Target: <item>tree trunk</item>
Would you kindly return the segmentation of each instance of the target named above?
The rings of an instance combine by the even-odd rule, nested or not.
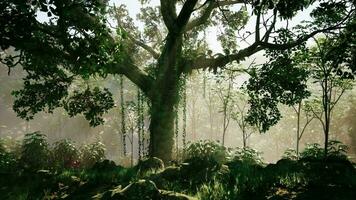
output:
[[[162,104],[152,103],[151,113],[150,134],[151,132],[150,143],[150,157],[157,157],[161,159],[166,163],[171,160],[172,156],[172,150],[174,143],[174,121],[175,117],[173,105],[167,102]]]
[[[134,143],[134,129],[135,128],[131,127],[131,167],[133,167],[134,161],[133,163],[134,157],[134,145],[133,147]]]
[[[192,133],[191,131],[192,136],[192,140],[195,141],[196,139],[196,99],[193,99],[192,102],[192,112],[191,110],[192,114],[191,125]],[[194,96],[193,98],[195,98]]]
[[[157,157],[161,159],[166,163],[172,159],[172,151],[174,144],[174,131],[175,107],[178,103],[179,81],[181,72],[178,69],[178,63],[182,46],[182,36],[169,34],[167,37],[167,43],[158,62],[158,70],[157,79],[151,93],[151,108],[150,113],[151,117],[150,130],[151,137],[150,138],[150,157]]]
[[[324,150],[324,157],[327,158],[328,154],[328,144],[329,140],[330,124],[330,117],[329,114],[326,118],[325,133]]]
[[[227,113],[226,115],[227,111],[226,110],[226,106],[224,103],[223,118],[223,127],[222,142],[223,147],[225,144],[225,138],[227,126],[226,124],[226,120],[227,116],[226,117]]]
[[[243,133],[243,148],[245,149],[247,146],[247,136],[244,130]]]
[[[297,132],[296,136],[297,134],[296,143],[296,151],[297,159],[299,159],[299,151],[300,135],[300,117],[301,107],[301,103],[300,101],[298,105],[297,116]]]

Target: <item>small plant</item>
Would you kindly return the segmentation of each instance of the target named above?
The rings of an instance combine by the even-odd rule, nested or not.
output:
[[[288,148],[290,149],[287,149],[284,153],[282,157],[284,159],[292,160],[294,161],[298,160],[297,151],[294,149]]]
[[[315,159],[322,158],[324,154],[323,155],[324,151],[318,143],[314,143],[312,144],[307,144],[306,148],[302,151],[300,155],[302,159]]]
[[[105,158],[105,148],[104,144],[98,141],[90,144],[87,144],[81,147],[81,154],[80,158],[81,162],[80,162],[82,167],[86,167],[89,168],[91,167],[97,162],[103,161]]]
[[[39,132],[33,132],[35,133],[30,133],[25,135],[21,148],[21,156],[20,161],[26,169],[35,170],[47,168],[49,163],[50,157],[50,153],[48,145],[46,136],[42,134]]]
[[[314,158],[312,159],[322,158],[324,154],[324,150],[325,149],[321,148],[320,144],[316,143],[312,143],[314,144],[307,144],[307,145],[304,150],[300,153],[300,157],[303,159],[309,159]]]
[[[198,199],[203,200],[210,200],[214,199],[219,200],[226,200],[231,199],[228,197],[230,191],[227,190],[221,182],[215,180],[212,183],[208,184],[203,184],[199,189],[197,193],[197,195]]]
[[[328,156],[331,157],[335,157],[343,159],[347,159],[347,153],[348,149],[347,145],[346,145],[339,141],[334,140],[330,140],[328,144]]]
[[[53,164],[57,169],[70,168],[74,168],[78,167],[79,163],[79,152],[78,150],[72,141],[67,139],[63,139],[54,143],[52,150],[52,160]]]

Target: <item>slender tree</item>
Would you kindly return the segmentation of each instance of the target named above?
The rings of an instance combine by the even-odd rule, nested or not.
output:
[[[296,127],[297,125],[296,132],[296,151],[297,159],[299,159],[300,143],[300,142],[305,131],[308,126],[315,118],[315,116],[305,109],[303,109],[303,103],[301,100],[297,105],[297,106],[294,105],[292,106],[294,111],[295,111],[297,118]],[[302,123],[302,115],[303,117],[302,113],[304,113],[304,123]]]
[[[247,114],[249,107],[247,96],[244,92],[240,92],[233,96],[235,96],[235,98],[233,106],[233,110],[231,114],[232,119],[236,122],[242,134],[243,148],[249,147],[248,146],[248,140],[252,134],[256,131],[254,127],[249,124],[246,119],[247,119]]]
[[[339,49],[342,48],[347,48],[346,41],[340,41],[337,39],[328,37],[316,40],[315,38],[316,46],[310,50],[310,65],[313,71],[313,78],[319,86],[321,95],[319,99],[314,99],[313,104],[309,105],[309,110],[313,113],[314,117],[319,120],[322,126],[324,135],[324,154],[327,158],[330,132],[330,128],[332,117],[332,113],[336,105],[345,93],[345,91],[352,89],[354,76],[351,70],[354,63],[350,63],[350,52],[345,52]],[[340,58],[340,53],[344,57]],[[355,41],[354,37],[353,40],[347,42]]]
[[[226,73],[222,73],[218,76],[217,77],[217,87],[215,90],[216,93],[219,98],[222,105],[221,110],[222,108],[221,113],[223,114],[222,133],[222,139],[221,141],[223,146],[225,143],[225,141],[227,130],[229,126],[231,118],[232,107],[233,101],[233,94],[236,88],[234,88],[235,74],[233,71],[227,71]],[[226,82],[226,85],[222,84]]]

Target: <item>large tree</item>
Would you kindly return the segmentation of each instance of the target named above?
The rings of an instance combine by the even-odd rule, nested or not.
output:
[[[15,55],[2,55],[2,62],[6,63],[10,72],[12,67],[21,64],[28,75],[24,79],[24,89],[14,92],[16,99],[14,108],[20,117],[30,119],[41,110],[51,112],[56,108],[62,106],[72,115],[81,113],[89,120],[91,125],[97,125],[103,122],[102,116],[106,111],[114,106],[111,93],[106,89],[88,87],[83,89],[72,87],[74,81],[78,79],[87,79],[94,76],[104,78],[108,75],[122,74],[136,84],[150,101],[150,156],[156,156],[166,161],[171,159],[174,134],[174,107],[178,102],[179,84],[183,74],[189,74],[192,70],[207,69],[215,71],[225,68],[229,63],[241,61],[261,50],[285,50],[298,46],[317,34],[343,29],[355,15],[354,1],[336,0],[331,1],[301,0],[292,1],[284,0],[160,0],[158,7],[152,7],[149,0],[141,0],[143,7],[139,16],[145,26],[142,32],[133,25],[133,20],[128,17],[122,6],[114,8],[114,15],[119,23],[115,33],[109,27],[107,0],[8,0],[0,2],[0,46],[3,52],[12,47],[19,53]],[[204,33],[208,27],[219,27],[220,33],[218,37],[225,52],[214,57],[210,51],[201,51],[200,47],[205,41]],[[288,21],[312,4],[313,21],[305,23],[294,28],[292,37],[288,40],[278,40],[289,28]],[[142,48],[147,51],[149,56],[144,63],[138,55]],[[254,31],[247,31],[244,26],[253,23]],[[49,17],[45,20],[36,16],[45,14]],[[247,41],[247,45],[240,45],[239,41]]]

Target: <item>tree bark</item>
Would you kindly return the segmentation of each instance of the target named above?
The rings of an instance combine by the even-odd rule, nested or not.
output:
[[[161,159],[166,163],[172,159],[172,151],[174,144],[174,125],[175,113],[174,107],[178,104],[179,80],[181,72],[178,69],[178,62],[181,55],[182,41],[182,35],[170,34],[167,37],[167,41],[158,63],[157,79],[151,93],[151,103],[152,103],[150,112],[151,116],[150,131],[151,135],[150,140],[150,157],[157,157]]]
[[[297,112],[297,131],[296,146],[296,151],[297,159],[299,159],[299,150],[300,136],[301,138],[300,133],[300,118],[301,106],[301,102],[299,102]]]
[[[243,130],[243,148],[245,149],[247,146],[247,136],[245,130]]]
[[[171,160],[172,156],[172,151],[174,143],[174,120],[175,118],[174,113],[173,104],[167,102],[159,104],[158,101],[152,104],[151,113],[150,134],[151,132],[150,143],[150,157],[157,157],[161,159],[166,163]]]

